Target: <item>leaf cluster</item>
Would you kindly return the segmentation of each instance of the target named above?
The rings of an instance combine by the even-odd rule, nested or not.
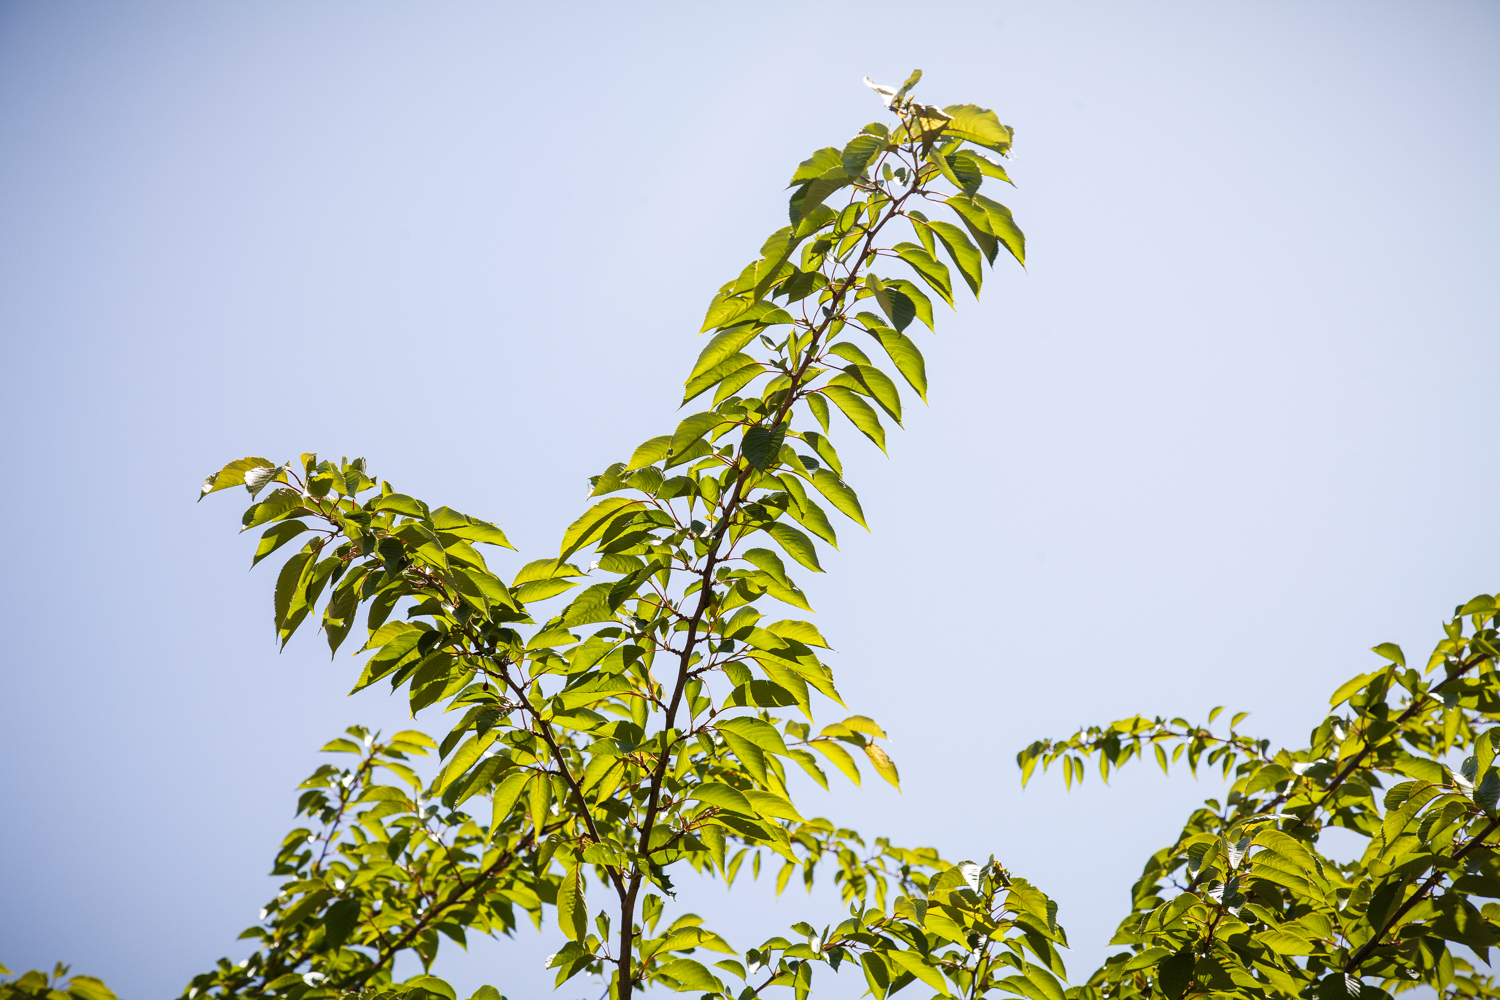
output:
[[[805,984],[811,965],[860,951],[891,985],[927,975],[884,966],[882,955],[929,950],[920,921],[885,909],[887,880],[896,877],[907,900],[939,891],[963,937],[972,982],[986,982],[977,941],[1009,941],[993,897],[971,915],[921,873],[938,855],[863,843],[828,820],[802,817],[787,764],[828,788],[827,764],[858,784],[861,762],[899,788],[881,725],[844,707],[806,596],[788,567],[822,573],[819,544],[838,544],[831,510],[867,528],[860,500],[843,476],[834,411],[884,451],[887,421],[902,422],[901,381],[926,400],[926,363],[908,332],[915,320],[934,327],[932,295],[953,306],[952,266],[976,296],[1001,247],[1023,262],[1024,240],[1005,207],[978,193],[985,177],[1009,181],[1001,163],[1012,137],[992,112],[969,105],[929,108],[906,97],[919,73],[889,105],[896,123],[868,125],[845,145],[816,151],[791,176],[788,224],[712,299],[701,332],[710,335],[685,380],[684,404],[712,392],[711,403],[590,480],[591,506],[563,532],[556,555],[529,561],[509,582],[488,566],[477,545],[510,546],[497,526],[399,492],[356,461],[238,459],[204,480],[201,496],[242,485],[253,497],[241,525],[261,531],[253,564],[301,543],[279,566],[273,620],[283,645],[307,621],[317,621],[334,653],[362,625],[364,659],[354,692],[384,681],[406,696],[413,714],[437,705],[455,721],[435,746],[441,770],[425,784],[393,757],[424,745],[413,730],[386,744],[349,744],[363,764],[314,775],[301,807],[325,828],[293,833],[277,865],[295,878],[268,910],[252,966],[218,971],[193,989],[327,995],[331,991],[384,987],[391,958],[408,948],[430,965],[440,935],[510,932],[518,904],[536,920],[546,906],[570,943],[552,959],[560,984],[581,973],[611,974],[616,998],[648,983],[731,995],[690,953],[697,947],[733,951],[689,913],[655,933],[679,863],[732,882],[741,865],[779,856],[778,890],[799,870],[809,886],[820,859],[833,859],[855,924],[811,959],[768,945],[754,952],[775,983]],[[378,768],[397,772],[411,787],[370,784]],[[840,721],[814,721],[829,703]],[[488,825],[472,817],[487,802]]]
[[[1102,774],[1150,753],[1165,771],[1184,757],[1191,769],[1215,765],[1230,784],[1222,802],[1211,798],[1190,817],[1177,840],[1152,856],[1132,891],[1132,909],[1111,943],[1128,946],[1094,974],[1078,998],[1222,995],[1250,998],[1377,998],[1425,984],[1448,996],[1494,996],[1494,980],[1476,971],[1470,957],[1489,962],[1489,949],[1500,942],[1500,903],[1473,900],[1500,897],[1499,811],[1500,773],[1493,764],[1500,735],[1500,674],[1496,670],[1500,598],[1483,594],[1456,609],[1422,670],[1407,666],[1403,650],[1388,642],[1373,648],[1386,665],[1348,680],[1332,694],[1331,709],[1302,748],[1279,749],[1237,731],[1245,713],[1234,716],[1226,735],[1216,735],[1210,725],[1135,717],[1080,731],[1064,741],[1037,741],[1017,756],[1024,780],[1060,761],[1067,783],[1082,779],[1092,759]],[[1319,849],[1320,837],[1333,826],[1364,837],[1365,849],[1359,858],[1339,864]]]

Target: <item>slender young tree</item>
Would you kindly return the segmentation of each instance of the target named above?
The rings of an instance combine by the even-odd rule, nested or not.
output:
[[[1024,261],[1024,241],[1007,208],[979,192],[985,178],[1003,180],[1012,131],[975,105],[927,106],[912,98],[917,72],[900,89],[876,86],[893,120],[867,126],[845,145],[818,150],[793,173],[787,222],[712,300],[701,333],[711,334],[688,375],[682,402],[712,401],[591,480],[593,504],[565,531],[556,554],[530,562],[508,583],[491,571],[475,543],[509,546],[499,527],[376,484],[363,462],[237,460],[207,479],[203,495],[243,484],[256,498],[242,524],[263,530],[255,562],[300,541],[276,579],[274,616],[282,643],[317,612],[332,650],[343,645],[362,614],[368,657],[354,690],[384,681],[407,692],[413,713],[440,703],[460,719],[438,744],[411,730],[382,743],[360,729],[328,748],[361,755],[352,769],[324,768],[311,779],[301,807],[324,826],[291,834],[277,869],[297,877],[268,909],[257,959],[195,980],[195,991],[331,994],[387,982],[391,957],[408,948],[430,963],[442,932],[511,929],[517,905],[538,920],[548,906],[570,943],[552,959],[560,983],[584,971],[610,976],[612,996],[626,1000],[648,982],[715,995],[735,992],[690,952],[733,949],[690,914],[657,931],[679,861],[732,882],[742,864],[780,856],[778,887],[827,858],[835,864],[851,918],[796,945],[782,938],[715,965],[753,995],[779,983],[806,995],[815,963],[856,957],[879,992],[919,979],[937,988],[954,975],[981,992],[1006,969],[1060,995],[1055,906],[996,864],[943,865],[935,851],[905,851],[799,813],[785,769],[789,761],[826,787],[825,763],[858,782],[857,755],[892,785],[899,782],[877,722],[856,713],[814,730],[814,704],[844,709],[817,628],[801,618],[774,618],[770,606],[812,611],[786,564],[821,573],[817,542],[837,544],[825,503],[862,527],[865,516],[832,440],[835,413],[884,450],[886,420],[902,420],[900,380],[925,399],[925,361],[907,329],[936,321],[929,292],[954,305],[953,270],[976,296],[1001,250]],[[947,954],[933,947],[931,900],[953,897]],[[442,769],[425,788],[405,760],[435,749]],[[395,773],[409,788],[370,783],[376,771]],[[488,799],[488,825],[464,810]],[[560,611],[534,610],[577,588]]]

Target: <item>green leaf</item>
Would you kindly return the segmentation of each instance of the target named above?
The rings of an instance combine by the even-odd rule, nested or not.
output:
[[[452,986],[442,979],[429,975],[420,975],[407,980],[401,985],[407,989],[419,988],[436,996],[442,997],[446,1000],[456,1000],[456,992]]]
[[[818,391],[833,402],[855,427],[867,436],[884,452],[886,448],[884,431],[873,408],[862,399],[860,395],[847,388],[840,386],[826,386]]]
[[[686,403],[715,385],[719,385],[721,389],[715,394],[716,404],[764,372],[766,367],[749,355],[737,352],[716,366],[687,382],[682,403]]]
[[[901,101],[915,86],[922,79],[923,73],[921,69],[915,69],[897,91],[891,100],[893,104]]]
[[[867,166],[871,160],[886,144],[886,140],[879,136],[861,133],[853,138],[846,146],[840,155],[842,168],[850,177],[864,174]]]
[[[498,734],[492,730],[483,737],[475,736],[466,740],[446,763],[443,769],[434,781],[433,792],[438,795],[462,775],[478,760],[480,756],[494,741]]]
[[[515,770],[506,775],[496,787],[493,794],[492,817],[490,836],[498,829],[511,812],[525,787],[530,776],[529,772],[522,770]]]
[[[784,550],[802,565],[816,572],[823,572],[818,560],[814,544],[807,535],[789,525],[779,522],[775,522],[763,528]]]
[[[427,517],[427,511],[424,505],[420,502],[409,496],[397,493],[383,495],[371,501],[366,507],[369,511],[391,511],[405,516],[422,519]]]
[[[551,802],[551,780],[549,775],[544,772],[538,772],[531,775],[528,785],[528,800],[529,814],[535,833],[535,839],[541,841],[542,831],[549,813]]]
[[[905,297],[911,303],[915,317],[920,320],[931,330],[935,330],[933,312],[931,302],[924,292],[913,282],[908,279],[883,279],[888,292],[893,289]],[[899,309],[892,321],[898,330],[904,330],[907,324],[898,321],[901,315]]]
[[[1304,956],[1313,954],[1316,947],[1310,939],[1281,928],[1269,928],[1255,934],[1255,941],[1282,956]]]
[[[742,552],[740,556],[784,585],[790,585],[790,581],[786,574],[784,563],[776,553],[768,549],[762,548],[752,548]]]
[[[1194,964],[1193,946],[1187,944],[1171,957],[1161,962],[1158,968],[1157,986],[1171,1000],[1181,1000],[1191,983]]]
[[[920,955],[913,952],[893,950],[888,950],[882,953],[885,958],[898,968],[910,973],[925,984],[935,989],[944,997],[952,996],[941,974]]]
[[[725,326],[738,318],[754,305],[754,298],[741,294],[734,295],[718,295],[712,300],[699,333]]]
[[[814,179],[832,170],[843,168],[842,152],[833,147],[826,147],[816,151],[807,159],[800,163],[789,183],[789,188]]]
[[[980,252],[961,229],[946,222],[934,221],[928,224],[935,232],[975,296],[978,297],[983,278],[982,267],[982,258]]]
[[[1369,683],[1374,675],[1368,674],[1361,674],[1346,681],[1338,688],[1330,699],[1330,705],[1336,707],[1363,688]]]
[[[754,790],[749,790],[744,793],[761,817],[769,819],[784,819],[796,822],[804,822],[803,818],[788,799],[776,794]]]
[[[809,744],[812,748],[826,757],[830,762],[847,776],[858,786],[861,782],[861,776],[854,759],[840,743],[830,739],[813,739]]]
[[[1065,1000],[1064,990],[1056,978],[1038,963],[1028,963],[1024,973],[1026,979],[1036,986],[1046,1000]]]
[[[811,445],[818,457],[833,470],[835,474],[842,475],[842,468],[841,461],[831,443],[824,435],[816,432],[806,431],[801,433],[802,440]],[[814,396],[808,396],[809,402],[820,397]],[[826,413],[826,401],[823,405]]]
[[[467,524],[443,528],[445,531],[472,542],[479,542],[514,550],[502,530],[492,524],[472,518],[466,518]],[[440,512],[433,512],[435,517]]]
[[[278,632],[283,629],[303,573],[309,562],[316,555],[316,551],[305,550],[294,555],[283,565],[275,588],[274,603],[274,623]]]
[[[700,801],[708,805],[743,815],[754,817],[758,815],[750,802],[743,793],[729,785],[719,782],[708,782],[688,789],[685,798]]]
[[[867,756],[881,777],[885,779],[899,790],[900,784],[898,771],[894,763],[882,748],[873,743],[867,743],[863,748]]]
[[[679,985],[675,987],[676,991],[703,991],[711,993],[717,993],[723,990],[723,984],[707,970],[705,966],[694,960],[686,958],[679,958],[662,964],[657,973],[676,981]]]
[[[815,488],[837,509],[863,527],[869,530],[857,495],[842,479],[830,471],[819,468],[813,475],[812,481]]]
[[[1386,642],[1373,647],[1372,651],[1385,658],[1403,667],[1406,665],[1404,654],[1399,646],[1393,643]]]
[[[609,497],[590,508],[565,531],[558,559],[565,559],[580,548],[598,538],[613,519],[626,509],[644,507],[642,501],[619,497]]]
[[[671,438],[670,445],[671,453],[675,455],[681,452],[694,442],[715,428],[728,422],[727,418],[720,414],[712,411],[706,411],[692,415],[681,422]]]
[[[873,327],[869,331],[885,350],[902,376],[917,392],[923,403],[927,402],[926,396],[927,382],[924,359],[919,350],[912,340],[902,333],[885,327]]]
[[[962,139],[1003,154],[1008,152],[1013,140],[1013,130],[1000,123],[994,111],[969,104],[947,106],[941,110],[950,118],[944,130],[946,136]]]
[[[524,604],[538,603],[578,586],[577,582],[564,579],[551,579],[523,584],[517,587],[515,593],[515,599]]]
[[[201,485],[199,499],[211,493],[234,486],[246,484],[246,474],[253,470],[264,468],[269,469],[277,467],[270,460],[258,457],[247,457],[226,464],[221,470],[208,476]]]
[[[1159,947],[1151,947],[1131,958],[1122,966],[1121,971],[1130,972],[1152,968],[1162,959],[1172,954],[1168,949]]]
[[[977,194],[973,196],[975,202],[984,208],[989,218],[991,232],[1024,267],[1025,261],[1025,236],[1016,225],[1009,208],[984,196]]]
[[[277,523],[263,533],[252,561],[252,568],[292,538],[308,529],[306,524],[299,520],[290,520]]]
[[[822,508],[808,497],[805,489],[797,476],[788,473],[777,477],[786,488],[793,502],[788,506],[788,512],[801,524],[815,535],[837,548],[837,536]]]
[[[902,417],[902,410],[898,391],[893,381],[881,370],[869,365],[856,364],[846,366],[840,374],[833,377],[826,385],[838,386],[870,396],[900,425]]]
[[[557,894],[557,910],[559,927],[570,941],[582,941],[587,935],[587,907],[583,883],[581,865],[575,864],[568,869],[563,878]]]
[[[826,434],[829,429],[829,411],[827,401],[821,396],[815,393],[805,397],[805,401],[809,409]]]
[[[1494,598],[1489,595],[1481,594],[1470,600],[1457,611],[1457,617],[1475,614],[1483,614],[1493,611],[1496,606]]]
[[[814,646],[831,649],[816,627],[809,622],[793,620],[782,620],[767,626],[766,630],[775,635],[795,640],[809,646]]]
[[[921,242],[922,246],[926,253],[935,259],[936,251],[936,239],[928,224],[928,217],[920,211],[913,211],[908,214],[914,233]]]
[[[1500,879],[1490,875],[1471,874],[1459,877],[1453,884],[1453,889],[1457,892],[1465,894],[1491,898],[1500,898]]]
[[[895,245],[893,249],[900,258],[911,266],[918,276],[942,298],[951,308],[953,304],[951,279],[947,267],[935,259],[925,248],[909,243],[902,242]]]
[[[904,330],[916,316],[916,309],[914,301],[892,283],[883,282],[873,274],[866,274],[865,284],[872,292],[878,304],[896,330]]]
[[[329,907],[325,914],[323,924],[325,931],[323,946],[330,949],[336,949],[342,947],[357,924],[361,909],[361,901],[357,898],[340,899]]]
[[[788,752],[780,733],[768,723],[758,718],[745,716],[730,718],[715,719],[714,728],[723,733],[732,733],[770,752],[784,755]]]
[[[713,369],[738,352],[755,338],[759,332],[754,323],[742,323],[717,333],[704,348],[684,384],[690,384],[697,377]]]
[[[667,457],[670,453],[672,436],[668,435],[662,435],[651,439],[638,446],[627,463],[626,470],[633,470],[647,467]]]
[[[762,471],[768,470],[779,455],[787,430],[785,425],[781,425],[773,430],[759,425],[750,428],[744,436],[740,451],[753,467]]]

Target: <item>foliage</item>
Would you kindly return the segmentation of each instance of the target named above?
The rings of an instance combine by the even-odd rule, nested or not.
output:
[[[1082,779],[1091,757],[1103,774],[1150,753],[1164,770],[1184,756],[1195,774],[1200,762],[1234,779],[1222,804],[1213,798],[1192,814],[1176,842],[1152,855],[1132,892],[1132,910],[1110,943],[1129,946],[1093,975],[1079,999],[1211,994],[1269,998],[1318,997],[1328,1000],[1377,997],[1425,984],[1451,996],[1495,996],[1493,977],[1477,973],[1466,955],[1489,962],[1489,949],[1500,941],[1500,903],[1477,906],[1470,897],[1500,897],[1500,856],[1492,837],[1499,826],[1500,770],[1493,765],[1500,740],[1500,676],[1496,670],[1500,597],[1480,595],[1457,609],[1422,671],[1407,666],[1403,650],[1389,642],[1373,648],[1387,664],[1341,684],[1330,700],[1335,710],[1312,731],[1307,748],[1278,750],[1237,730],[1245,715],[1235,715],[1225,736],[1180,720],[1132,718],[1081,731],[1065,741],[1038,741],[1017,756],[1024,777],[1061,760],[1066,782]],[[1319,850],[1320,837],[1331,826],[1367,838],[1361,857],[1339,864]]]
[[[50,976],[40,970],[31,970],[11,980],[0,982],[0,1000],[82,1000],[117,1000],[114,994],[97,978],[79,975],[69,977],[70,966],[58,962]],[[0,963],[0,975],[9,975],[9,970]]]
[[[319,823],[318,833],[301,826],[286,835],[271,873],[291,878],[261,912],[265,926],[250,927],[240,937],[258,940],[262,947],[243,965],[221,960],[217,969],[193,979],[190,991],[226,995],[267,992],[298,997],[327,981],[342,991],[389,989],[391,962],[399,951],[410,949],[428,966],[437,953],[440,932],[463,945],[467,933],[508,933],[515,928],[518,907],[539,924],[543,899],[554,903],[559,879],[537,870],[534,830],[526,829],[519,814],[506,816],[493,828],[442,804],[407,762],[437,748],[427,735],[408,729],[385,742],[361,727],[323,747],[327,752],[357,756],[348,767],[323,764],[303,784],[297,812]]]
[[[981,988],[1004,969],[1050,983],[1062,934],[1044,897],[995,865],[944,866],[935,852],[864,846],[857,834],[800,814],[785,769],[790,762],[827,788],[826,764],[858,783],[858,756],[893,786],[900,781],[876,721],[844,710],[817,626],[767,605],[812,611],[787,562],[822,572],[817,541],[836,546],[837,532],[823,503],[863,527],[866,519],[832,439],[834,410],[883,450],[887,420],[902,421],[901,379],[925,399],[925,363],[907,329],[935,323],[929,292],[953,305],[952,266],[976,296],[1001,247],[1022,261],[1025,244],[1007,209],[978,191],[986,177],[1002,179],[1012,133],[989,111],[965,104],[939,110],[911,99],[916,73],[898,90],[877,87],[897,121],[867,126],[842,148],[819,149],[792,174],[788,224],[767,238],[759,256],[712,298],[702,332],[712,334],[685,380],[684,404],[712,392],[712,403],[590,480],[592,505],[564,533],[557,555],[528,562],[508,584],[490,568],[475,544],[510,545],[497,526],[418,500],[372,478],[363,462],[239,460],[207,478],[202,495],[244,484],[255,499],[241,523],[263,529],[255,563],[299,540],[276,579],[275,625],[284,644],[314,613],[335,652],[363,617],[367,659],[354,691],[382,681],[406,691],[413,714],[437,703],[460,718],[437,747],[443,768],[426,788],[387,759],[420,746],[415,734],[346,749],[365,753],[357,770],[314,775],[339,795],[310,791],[301,808],[325,823],[320,838],[296,830],[277,865],[294,879],[268,909],[262,949],[244,969],[225,966],[193,986],[223,996],[272,990],[315,997],[387,983],[389,956],[408,948],[430,965],[441,932],[461,941],[464,928],[509,932],[515,904],[556,921],[570,942],[552,961],[559,985],[578,973],[611,974],[617,998],[647,984],[731,996],[719,973],[807,993],[814,964],[858,956],[878,995],[913,980]],[[820,859],[833,859],[851,919],[795,945],[779,937],[710,969],[690,953],[734,950],[689,913],[656,932],[678,861],[731,882],[745,858],[781,857],[780,888],[799,870],[809,883]],[[841,720],[815,729],[814,698],[843,710]],[[376,767],[394,770],[412,789],[369,784]],[[461,810],[488,799],[488,827]],[[909,269],[913,278],[876,274],[883,263]],[[535,610],[576,589],[561,610]],[[587,572],[571,561],[593,552]]]
[[[569,942],[549,960],[558,986],[583,973],[607,977],[615,1000],[649,987],[749,1000],[778,985],[805,999],[818,967],[857,963],[877,999],[914,985],[945,997],[1005,994],[1033,1000],[1236,997],[1252,1000],[1370,1000],[1425,983],[1452,997],[1496,995],[1470,961],[1500,941],[1500,903],[1477,908],[1470,897],[1500,897],[1500,857],[1487,840],[1500,824],[1497,652],[1497,597],[1461,606],[1422,673],[1390,643],[1374,648],[1389,664],[1340,686],[1307,748],[1272,752],[1268,741],[1210,726],[1136,716],[1021,751],[1022,783],[1058,762],[1070,788],[1095,760],[1102,776],[1140,756],[1219,768],[1233,786],[1192,814],[1179,839],[1149,859],[1113,943],[1125,947],[1081,986],[1067,987],[1056,904],[996,861],[947,863],[934,848],[905,849],[800,812],[788,762],[826,789],[828,765],[856,784],[868,768],[899,788],[880,724],[847,708],[818,650],[829,648],[787,563],[822,573],[819,543],[838,544],[827,506],[864,528],[863,506],[843,475],[833,412],[884,451],[887,421],[902,422],[901,381],[926,401],[926,365],[908,330],[936,323],[931,295],[954,306],[953,270],[976,296],[1002,248],[1024,264],[1024,239],[1006,207],[979,192],[986,177],[1004,181],[1012,133],[984,108],[916,103],[917,72],[899,89],[874,85],[896,122],[868,125],[844,146],[816,151],[791,176],[788,221],[711,301],[700,333],[711,334],[686,378],[683,402],[710,402],[590,480],[590,506],[564,532],[556,554],[527,562],[507,583],[476,546],[511,547],[498,526],[400,492],[356,461],[240,459],[206,478],[200,496],[243,485],[253,499],[241,525],[262,530],[251,565],[281,553],[272,604],[281,644],[312,619],[335,654],[359,626],[365,658],[352,693],[385,681],[418,713],[435,705],[458,720],[439,741],[410,729],[386,738],[357,726],[323,748],[345,762],[320,766],[302,785],[298,827],[282,842],[272,873],[288,879],[244,935],[259,944],[252,958],[195,977],[184,996],[458,1000],[452,986],[429,974],[441,942],[555,922]],[[740,953],[694,913],[668,913],[682,866],[727,883],[779,860],[776,890],[830,868],[849,917],[821,930],[805,922]],[[76,976],[65,989],[29,972],[0,995],[111,1000],[101,983]],[[1341,864],[1319,852],[1320,835],[1333,825],[1369,838],[1363,857]],[[396,984],[391,965],[409,951],[425,973]],[[504,1000],[487,985],[472,1000]]]

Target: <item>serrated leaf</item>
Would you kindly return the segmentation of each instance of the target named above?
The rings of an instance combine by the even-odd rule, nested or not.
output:
[[[726,326],[748,311],[754,304],[754,298],[741,294],[734,295],[718,295],[712,300],[699,333]]]
[[[243,458],[226,464],[221,470],[206,477],[200,489],[199,499],[211,493],[234,486],[244,485],[246,473],[256,469],[277,467],[270,460],[254,456]]]
[[[789,525],[776,521],[762,529],[768,534],[790,555],[802,565],[816,572],[823,572],[818,560],[815,545],[807,535]]]
[[[794,620],[782,620],[766,626],[767,631],[773,634],[800,642],[805,645],[831,649],[816,627],[809,622]]]
[[[1008,151],[1013,141],[1013,130],[999,122],[994,111],[969,104],[945,106],[942,111],[950,118],[944,129],[946,136],[963,139],[1002,154]]]
[[[1360,674],[1343,683],[1330,698],[1330,705],[1336,707],[1363,688],[1369,683],[1373,675],[1369,674]]]
[[[723,984],[707,970],[705,966],[694,960],[686,958],[677,958],[663,964],[658,970],[659,974],[670,978],[680,984],[676,987],[677,991],[701,991],[718,994],[723,988]]]
[[[831,739],[814,739],[808,743],[815,750],[823,755],[858,786],[861,782],[861,776],[853,757],[841,744]]]
[[[899,790],[900,786],[897,768],[883,749],[872,743],[867,743],[863,749],[878,773],[886,780]]]
[[[672,436],[669,445],[672,454],[679,454],[695,441],[703,437],[715,428],[727,422],[727,418],[720,414],[712,411],[705,411],[693,415],[681,421]]]
[[[1007,207],[984,196],[977,194],[973,196],[975,203],[985,207],[990,223],[990,231],[1024,267],[1025,261],[1025,238]]]
[[[558,560],[564,559],[602,534],[609,523],[621,513],[631,508],[644,506],[642,501],[619,497],[609,497],[590,508],[565,531]]]
[[[574,864],[565,872],[557,893],[557,906],[558,924],[564,935],[571,941],[582,941],[587,935],[587,907],[583,882],[581,865]]]
[[[866,364],[853,364],[845,367],[842,372],[831,379],[826,385],[843,387],[855,392],[867,395],[874,399],[897,424],[901,424],[902,410],[898,391],[893,381],[882,370]]]
[[[869,530],[858,498],[854,491],[837,476],[828,470],[820,469],[812,477],[814,487],[837,509],[863,527]]]
[[[884,430],[874,409],[857,393],[841,386],[826,386],[818,391],[833,402],[855,427],[872,440],[883,452],[886,451]]]
[[[978,297],[983,280],[982,259],[979,249],[972,243],[964,231],[946,222],[934,221],[928,223],[942,243],[976,298]]]
[[[753,467],[762,471],[768,470],[778,457],[788,429],[783,424],[773,429],[758,425],[747,430],[742,441],[741,452]]]
[[[913,952],[893,950],[882,952],[884,958],[900,969],[909,972],[922,982],[938,991],[944,997],[952,996],[940,972],[920,955]]]
[[[893,249],[900,258],[911,266],[918,276],[942,298],[951,307],[953,303],[951,279],[947,267],[932,256],[925,248],[905,242],[894,245]]]
[[[722,331],[714,336],[702,351],[684,384],[690,384],[694,379],[717,366],[739,351],[753,340],[759,332],[754,323],[742,323]]]
[[[729,785],[719,782],[707,782],[687,790],[685,797],[722,809],[743,815],[754,817],[758,815],[750,802],[743,793]]]
[[[893,289],[905,296],[912,305],[915,317],[920,320],[931,330],[935,330],[933,312],[931,302],[924,292],[913,282],[908,279],[883,279],[888,291]],[[898,330],[905,330],[905,324],[892,320]]]
[[[720,718],[715,720],[713,727],[723,733],[732,733],[770,752],[785,755],[787,750],[781,735],[773,726],[761,719],[747,716],[730,718]]]
[[[262,534],[252,561],[252,567],[274,552],[292,538],[308,529],[307,525],[299,520],[290,520],[277,523]]]
[[[841,168],[850,176],[863,175],[870,161],[886,145],[886,140],[879,136],[861,133],[851,140],[840,154]]]
[[[444,980],[430,975],[420,975],[407,980],[401,984],[404,990],[418,988],[446,1000],[456,1000],[456,992],[453,987]]]

